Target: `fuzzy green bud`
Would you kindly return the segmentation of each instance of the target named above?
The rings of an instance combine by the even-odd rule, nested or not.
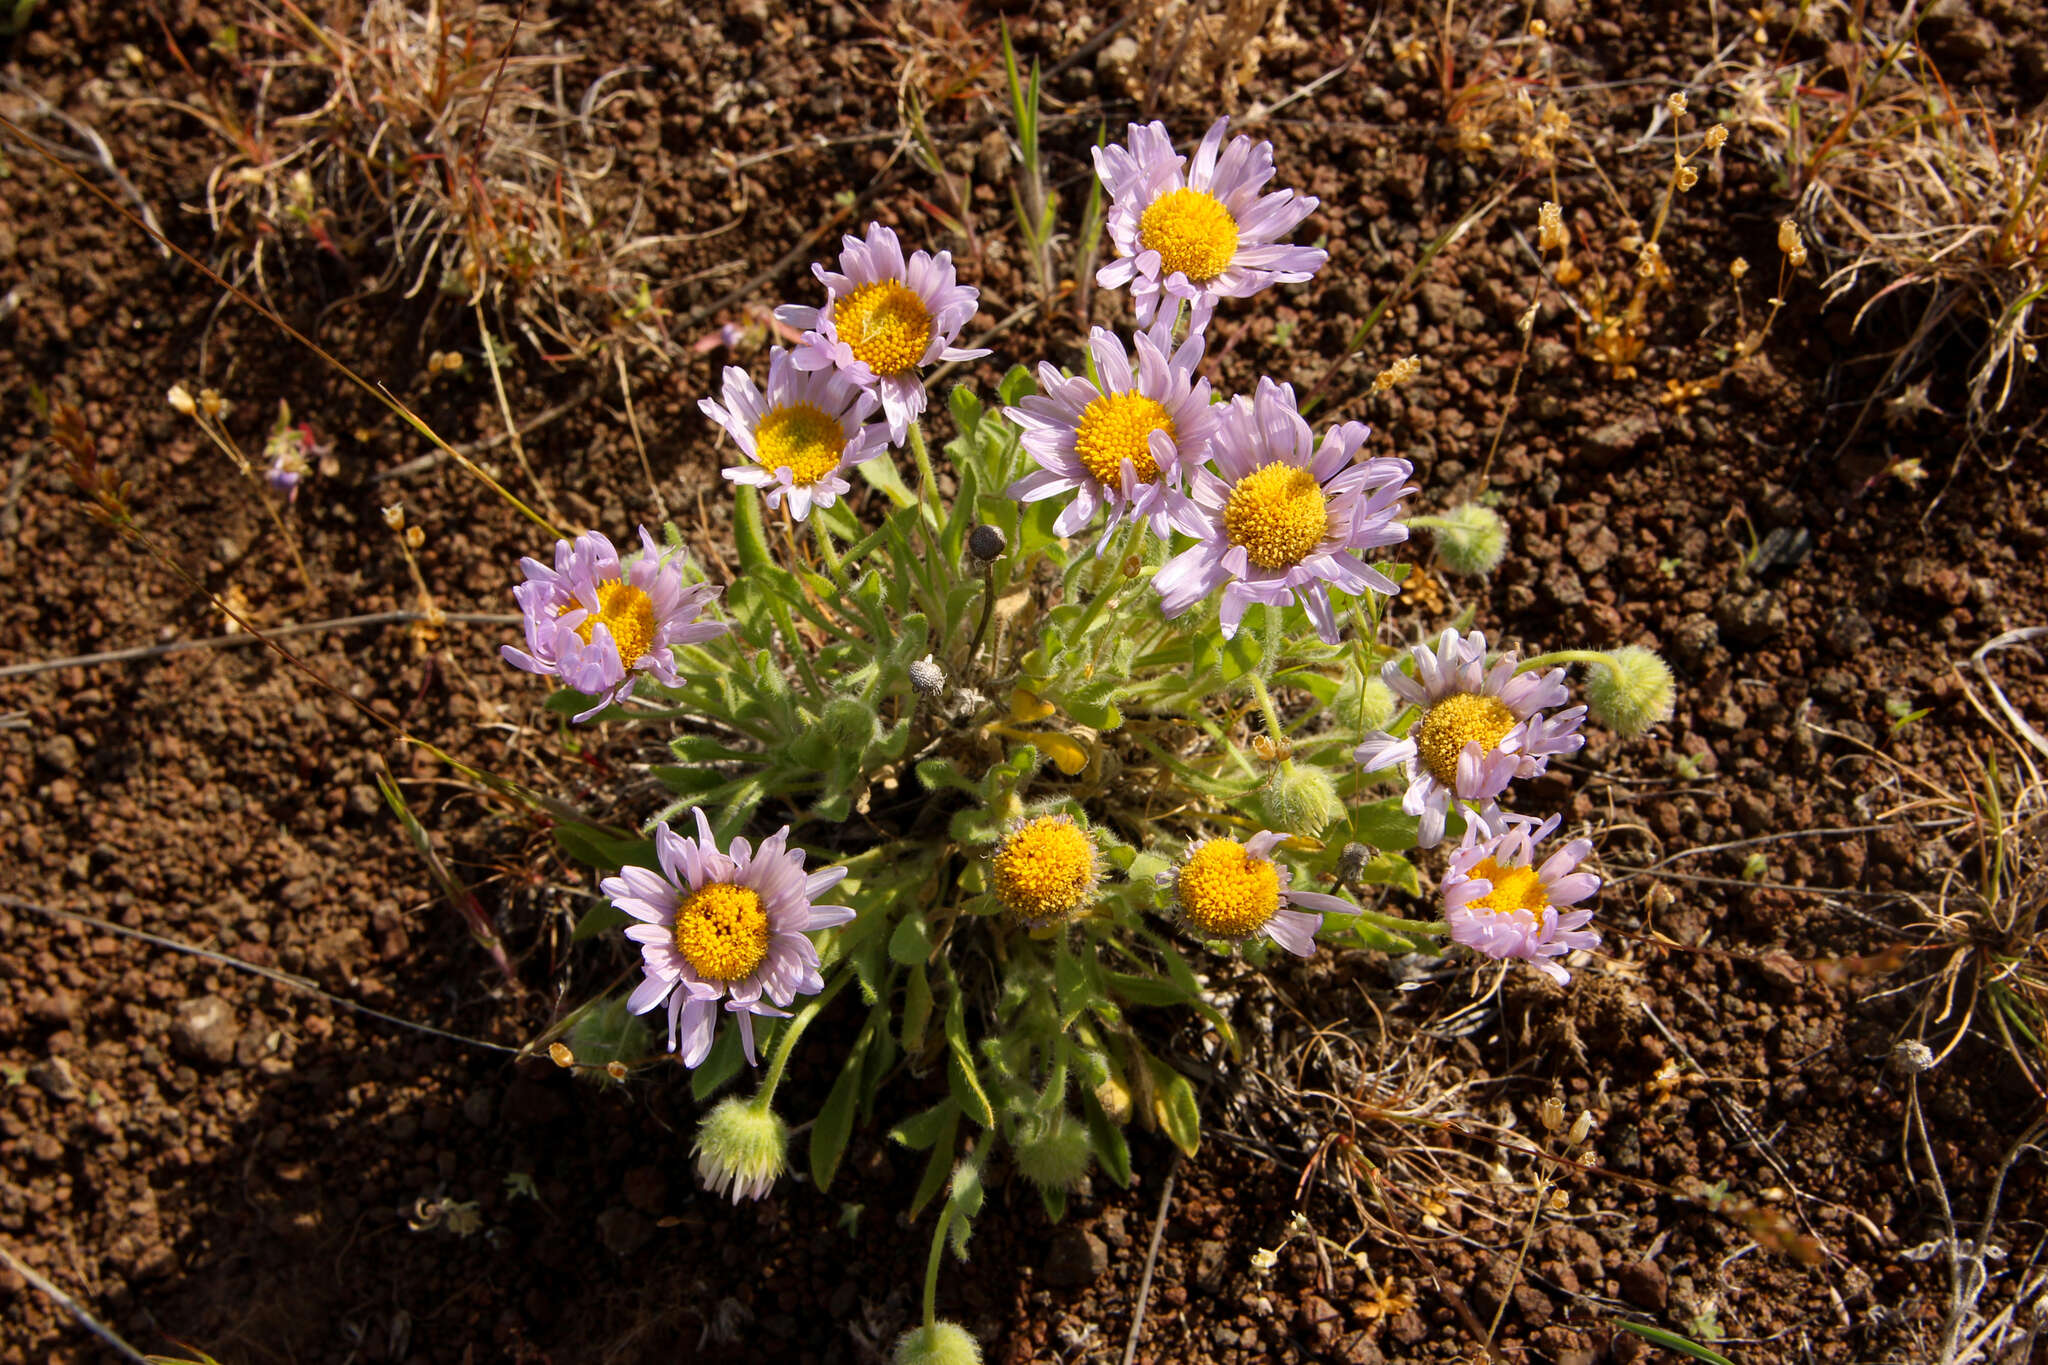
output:
[[[1442,517],[1427,522],[1433,532],[1437,554],[1449,569],[1462,575],[1483,576],[1491,573],[1504,559],[1509,543],[1509,532],[1504,520],[1494,511],[1482,505],[1469,503],[1453,509]]]
[[[1014,1159],[1020,1173],[1040,1188],[1068,1190],[1076,1186],[1088,1172],[1091,1161],[1089,1138],[1084,1126],[1062,1110],[1051,1119],[1041,1121],[1014,1145]]]
[[[1314,836],[1344,815],[1344,806],[1334,780],[1326,770],[1309,764],[1284,764],[1260,794],[1260,811],[1266,828],[1290,834]]]
[[[874,709],[858,698],[842,696],[833,698],[825,704],[820,721],[821,729],[836,749],[855,752],[865,748],[876,737],[877,719]]]
[[[1401,703],[1380,676],[1375,675],[1366,678],[1360,689],[1357,702],[1362,731],[1367,733],[1384,730],[1393,719]]]
[[[1640,735],[1652,726],[1670,719],[1674,710],[1676,686],[1672,670],[1654,651],[1632,644],[1606,653],[1593,667],[1585,686],[1591,714],[1601,723],[1626,738]]]
[[[715,1106],[699,1125],[693,1148],[699,1180],[707,1190],[715,1194],[730,1193],[733,1202],[764,1197],[787,1168],[788,1128],[772,1109],[756,1101],[729,1097]]]
[[[575,1063],[584,1064],[578,1075],[601,1081],[607,1079],[611,1064],[629,1064],[649,1055],[653,1048],[653,1039],[644,1019],[628,1012],[626,996],[622,994],[606,998],[589,1007],[571,1026],[567,1034],[567,1045]]]
[[[956,1323],[940,1320],[927,1327],[922,1327],[906,1333],[895,1344],[891,1360],[893,1365],[981,1365],[982,1353],[974,1337]]]

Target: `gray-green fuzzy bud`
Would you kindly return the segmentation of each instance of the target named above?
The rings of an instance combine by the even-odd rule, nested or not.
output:
[[[1656,724],[1669,720],[1674,713],[1676,686],[1672,671],[1660,656],[1643,646],[1628,645],[1606,653],[1601,662],[1594,664],[1584,687],[1592,715],[1601,723],[1626,738],[1640,735]]]
[[[729,1097],[715,1106],[699,1125],[693,1148],[699,1180],[707,1190],[715,1194],[730,1193],[733,1203],[763,1197],[786,1170],[789,1133],[786,1125],[772,1109],[755,1101]]]
[[[982,1355],[978,1342],[965,1329],[950,1321],[940,1320],[927,1327],[921,1327],[906,1333],[896,1342],[892,1355],[892,1365],[981,1365]]]
[[[1326,770],[1310,764],[1284,764],[1260,794],[1260,810],[1264,824],[1269,829],[1289,834],[1314,836],[1344,815],[1344,806],[1334,780]]]
[[[1020,1173],[1040,1188],[1066,1190],[1074,1189],[1088,1172],[1092,1159],[1088,1135],[1084,1126],[1062,1110],[1050,1119],[1036,1124],[1030,1134],[1017,1141],[1013,1148],[1015,1163]]]
[[[874,709],[857,697],[842,696],[833,698],[825,704],[821,717],[821,729],[835,747],[843,751],[859,752],[874,740],[877,730],[877,719]]]
[[[1429,521],[1438,555],[1447,568],[1462,575],[1483,576],[1491,573],[1504,559],[1509,543],[1509,532],[1504,520],[1491,509],[1479,504],[1468,503],[1453,509],[1441,517]]]

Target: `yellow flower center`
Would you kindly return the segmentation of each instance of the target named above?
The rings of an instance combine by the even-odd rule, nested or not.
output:
[[[767,913],[757,892],[731,883],[711,883],[692,893],[677,909],[672,928],[673,945],[700,978],[708,982],[728,983],[745,979],[759,967],[767,955],[770,933]]]
[[[1236,840],[1218,839],[1204,843],[1190,854],[1174,881],[1176,896],[1186,919],[1201,932],[1214,937],[1243,938],[1265,926],[1280,907],[1280,869],[1270,859],[1254,858]]]
[[[1140,248],[1160,253],[1162,274],[1183,273],[1193,284],[1202,285],[1213,281],[1228,268],[1236,253],[1240,233],[1235,219],[1219,200],[1204,192],[1182,187],[1157,198],[1141,215],[1138,233]]]
[[[1505,914],[1526,909],[1539,918],[1550,904],[1536,868],[1532,866],[1502,866],[1489,856],[1483,860],[1468,874],[1474,878],[1483,878],[1491,883],[1492,888],[1487,895],[1468,903],[1468,908],[1483,909],[1494,913]]]
[[[587,617],[575,630],[585,645],[591,644],[596,625],[602,623],[607,627],[618,650],[622,665],[629,668],[650,650],[656,633],[654,605],[650,596],[637,586],[615,579],[598,584],[599,610]],[[581,604],[573,603],[557,611],[557,616],[566,614]]]
[[[808,487],[828,475],[838,466],[848,441],[839,420],[810,402],[793,402],[777,407],[764,416],[755,429],[756,457],[761,466],[772,471],[787,468],[796,487]]]
[[[1482,755],[1493,752],[1519,721],[1509,707],[1496,696],[1460,692],[1447,697],[1429,709],[1420,722],[1417,733],[1417,747],[1425,768],[1445,786],[1455,786],[1459,758],[1468,743],[1478,742]]]
[[[912,369],[921,364],[933,334],[933,317],[918,295],[899,280],[891,279],[864,284],[834,305],[833,317],[837,336],[849,346],[855,358],[868,366],[877,376],[895,375]]]
[[[1225,531],[1231,543],[1245,548],[1250,563],[1267,570],[1291,569],[1316,549],[1329,535],[1327,499],[1313,471],[1278,462],[1261,468],[1238,482],[1229,497],[1224,514]]]
[[[1161,403],[1138,393],[1127,392],[1097,397],[1084,410],[1076,430],[1076,454],[1079,461],[1100,484],[1120,488],[1122,460],[1131,460],[1138,483],[1150,484],[1158,476],[1158,466],[1149,449],[1148,438],[1153,431],[1164,431],[1171,440],[1177,437],[1176,426]]]
[[[1027,923],[1036,924],[1065,918],[1081,907],[1095,884],[1095,849],[1085,833],[1066,816],[1041,816],[1024,823],[1005,839],[993,859],[994,893],[999,902]]]

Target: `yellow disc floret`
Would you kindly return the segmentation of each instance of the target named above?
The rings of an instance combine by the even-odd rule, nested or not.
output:
[[[1532,866],[1502,866],[1489,856],[1483,860],[1468,874],[1471,878],[1488,880],[1493,887],[1487,895],[1467,903],[1468,907],[1503,914],[1526,909],[1539,918],[1550,903],[1536,868]]]
[[[1012,831],[1002,842],[993,859],[993,891],[999,902],[1029,925],[1062,920],[1079,910],[1093,891],[1097,874],[1095,849],[1087,834],[1065,815],[1047,815],[1028,820]]]
[[[1241,843],[1227,838],[1204,842],[1191,852],[1174,882],[1175,896],[1187,921],[1201,933],[1218,938],[1243,938],[1266,926],[1280,907],[1280,879],[1278,866],[1272,860],[1252,857]]]
[[[1212,195],[1183,187],[1163,195],[1146,208],[1139,221],[1139,248],[1160,253],[1162,276],[1180,272],[1194,285],[1211,283],[1227,269],[1235,256],[1239,239],[1238,224],[1226,207]]]
[[[597,588],[599,610],[587,617],[575,630],[586,646],[592,642],[595,627],[601,623],[607,627],[618,650],[622,665],[629,668],[650,651],[656,632],[654,605],[650,595],[637,586],[616,579],[600,583]],[[556,614],[565,615],[581,604],[573,603]]]
[[[878,376],[898,375],[921,364],[933,335],[933,317],[920,297],[900,280],[890,279],[864,284],[836,303],[832,314],[838,338],[850,347],[854,356]]]
[[[839,420],[814,404],[799,401],[779,406],[763,417],[755,429],[756,459],[766,470],[789,469],[793,485],[807,488],[830,474],[838,466],[848,441]]]
[[[673,945],[701,979],[722,984],[741,980],[752,974],[766,958],[770,937],[769,919],[759,895],[753,889],[730,883],[711,883],[693,892],[677,909],[672,930]]]
[[[1417,729],[1416,743],[1425,769],[1445,786],[1455,786],[1459,757],[1469,743],[1478,742],[1482,755],[1492,753],[1518,722],[1512,710],[1496,696],[1459,692],[1443,699],[1428,710]]]
[[[1313,471],[1279,462],[1263,467],[1239,481],[1230,494],[1224,513],[1224,528],[1231,543],[1245,548],[1250,563],[1267,570],[1292,569],[1329,537],[1328,501]]]
[[[1109,487],[1121,487],[1120,463],[1130,460],[1138,483],[1149,484],[1157,478],[1159,468],[1147,444],[1152,431],[1164,431],[1170,440],[1177,437],[1175,425],[1163,404],[1139,393],[1127,392],[1100,396],[1086,405],[1076,429],[1075,453],[1079,461],[1098,482]]]

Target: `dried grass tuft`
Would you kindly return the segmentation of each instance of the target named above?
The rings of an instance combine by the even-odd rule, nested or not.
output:
[[[1931,366],[1937,346],[1960,332],[1974,348],[1968,376],[1968,417],[1974,431],[1987,432],[2006,413],[2038,358],[2036,307],[2048,293],[2048,115],[2002,113],[1952,91],[1918,41],[1917,23],[1887,34],[1861,29],[1808,62],[1756,66],[1736,72],[1725,87],[1734,99],[1732,120],[1757,133],[1750,144],[1798,196],[1801,216],[1832,269],[1825,282],[1830,300],[1860,296],[1859,326],[1878,304],[1902,294],[1917,301],[1919,317],[1893,356],[1875,397],[1894,396]]]
[[[573,99],[564,85],[571,58],[542,50],[549,25],[493,4],[358,0],[317,24],[290,0],[272,9],[258,0],[247,25],[214,45],[229,57],[244,84],[182,107],[205,123],[228,149],[207,179],[204,210],[218,240],[220,273],[272,300],[283,274],[310,251],[328,255],[356,277],[356,298],[391,293],[488,307],[551,360],[595,361],[624,343],[667,359],[674,350],[649,275],[632,261],[672,238],[637,234],[645,209],[640,194],[611,173],[615,158],[605,112],[625,92],[612,88],[624,70],[607,71]]]

